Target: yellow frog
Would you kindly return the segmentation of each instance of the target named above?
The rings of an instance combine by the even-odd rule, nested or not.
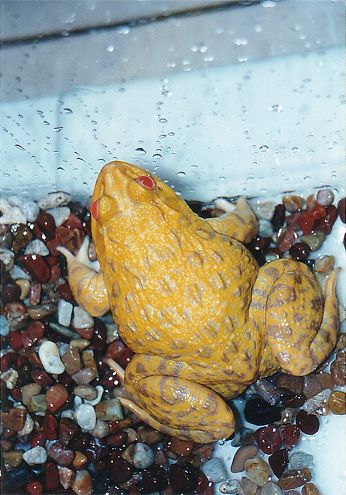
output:
[[[142,169],[124,162],[111,162],[102,169],[97,180],[92,199],[92,234],[101,270],[97,273],[87,260],[85,242],[76,258],[64,248],[59,249],[67,257],[69,282],[76,301],[95,317],[111,310],[121,337],[136,354],[126,368],[124,380],[127,396],[120,399],[122,404],[156,429],[173,436],[198,442],[209,442],[230,436],[234,429],[234,414],[224,399],[236,396],[257,379],[271,374],[280,369],[295,375],[303,375],[311,372],[325,359],[335,345],[338,326],[338,307],[335,294],[336,272],[331,273],[326,283],[324,304],[318,283],[306,265],[289,259],[273,261],[260,268],[242,242],[248,242],[257,232],[257,220],[245,200],[239,200],[234,211],[217,218],[205,219],[198,217],[176,193],[157,177]],[[108,363],[122,375],[122,370],[110,359]]]

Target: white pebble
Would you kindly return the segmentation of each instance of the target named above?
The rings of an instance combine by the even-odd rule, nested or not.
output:
[[[66,327],[69,327],[71,320],[72,313],[73,309],[73,305],[69,302],[62,299],[59,299],[57,311],[59,324],[60,324]]]
[[[26,416],[26,417],[24,425],[22,429],[23,430],[18,431],[18,436],[24,436],[28,435],[33,431],[34,427],[34,422],[32,418],[28,413]]]
[[[104,388],[100,385],[98,385],[95,387],[97,392],[97,397],[93,400],[89,400],[85,399],[84,402],[93,406],[98,404],[101,400],[104,390]]]
[[[149,467],[153,464],[155,456],[154,451],[150,447],[150,446],[144,443],[139,442],[135,444],[133,456],[133,463],[136,468],[141,469],[145,469]]]
[[[72,323],[74,327],[74,328],[79,329],[92,328],[94,325],[94,321],[92,317],[82,308],[79,306],[75,306],[73,315],[74,314]]]
[[[275,483],[271,481],[269,481],[261,488],[260,495],[284,495],[284,493],[279,486]]]
[[[10,368],[2,373],[1,372],[0,378],[5,382],[7,389],[12,390],[15,388],[18,377],[18,371],[12,368]]]
[[[19,207],[11,206],[9,202],[3,198],[0,198],[0,205],[1,223],[4,224],[23,223],[27,223],[27,219],[23,212],[21,211]]]
[[[14,266],[14,252],[8,249],[2,248],[0,248],[0,261],[2,261],[5,267],[5,270],[8,271],[12,270]]]
[[[18,265],[14,265],[11,271],[10,272],[11,278],[14,280],[22,279],[27,280],[31,280],[31,276],[20,267]]]
[[[46,210],[60,206],[68,204],[71,200],[71,195],[67,193],[62,191],[57,191],[59,192],[53,192],[49,193],[38,201],[38,204],[41,209]]]
[[[25,199],[21,197],[16,195],[12,195],[7,198],[8,203],[12,206],[15,206],[21,208],[24,203]]]
[[[244,495],[244,492],[239,481],[237,480],[229,480],[222,482],[219,486],[219,491],[224,494],[240,495]]]
[[[62,374],[65,370],[65,366],[60,358],[59,351],[57,346],[54,342],[50,341],[46,341],[41,344],[39,351],[39,356],[41,360],[43,366],[46,372],[54,374]]]
[[[75,418],[78,424],[83,430],[90,431],[94,429],[96,425],[96,414],[94,409],[93,406],[86,404],[80,404],[82,405],[78,406],[74,413]]]
[[[50,252],[49,251],[49,250],[43,241],[39,239],[33,239],[27,246],[25,250],[25,255],[32,254],[36,254],[42,256],[48,256]]]
[[[47,454],[46,449],[41,446],[37,446],[23,453],[23,459],[30,465],[43,464],[46,462],[47,458]]]
[[[61,419],[63,417],[68,418],[72,420],[74,420],[74,414],[72,410],[70,409],[65,409],[67,410],[63,410],[60,414]],[[54,443],[54,442],[55,441],[51,442]],[[48,447],[47,448],[48,450]]]
[[[206,462],[201,468],[204,473],[212,482],[217,483],[226,480],[227,476],[227,474],[225,466],[223,462],[220,458],[216,457],[215,457]]]
[[[99,438],[104,438],[109,435],[110,430],[107,422],[102,420],[97,420],[95,427],[91,432],[92,436]]]
[[[37,203],[33,201],[25,201],[20,208],[26,217],[29,222],[34,222],[37,218],[39,214],[39,207]]]
[[[309,414],[313,414],[317,412],[321,408],[325,407],[328,402],[330,396],[332,391],[330,389],[326,389],[307,400],[301,408]]]
[[[49,209],[47,211],[48,214],[52,215],[55,221],[56,228],[62,225],[69,217],[71,213],[70,207],[63,206],[62,207],[58,207]]]

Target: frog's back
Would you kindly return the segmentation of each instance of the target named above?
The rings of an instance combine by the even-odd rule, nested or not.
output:
[[[172,358],[184,358],[185,362],[194,361],[199,358],[211,358],[221,354],[229,355],[230,346],[237,345],[244,329],[253,286],[258,270],[256,262],[241,243],[214,232],[208,223],[189,211],[181,213],[169,209],[153,208],[146,217],[145,229],[135,227],[141,223],[143,212],[137,211],[138,218],[131,218],[131,226],[126,218],[117,223],[115,236],[123,236],[123,241],[114,246],[114,241],[108,245],[110,252],[106,258],[111,261],[116,277],[108,277],[106,281],[108,290],[111,294],[112,308],[118,322],[121,335],[135,352],[155,354]]]

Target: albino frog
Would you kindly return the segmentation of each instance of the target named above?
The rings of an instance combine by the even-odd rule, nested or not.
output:
[[[76,301],[95,317],[111,310],[121,337],[136,354],[126,368],[124,380],[127,397],[119,399],[124,405],[153,427],[169,435],[198,442],[209,442],[230,436],[234,430],[234,414],[224,400],[236,396],[257,379],[271,374],[280,369],[294,375],[303,375],[312,372],[334,348],[338,327],[338,306],[335,294],[336,270],[327,278],[324,302],[317,281],[306,265],[289,259],[273,261],[260,268],[242,243],[250,241],[257,231],[257,220],[244,199],[239,200],[234,211],[214,219],[203,219],[194,214],[185,202],[161,180],[141,168],[122,162],[111,162],[101,170],[94,190],[91,207],[93,240],[101,270],[97,273],[86,259],[86,244],[76,258],[64,248],[60,248],[67,258],[69,283]],[[113,362],[109,362],[122,376],[122,370]]]

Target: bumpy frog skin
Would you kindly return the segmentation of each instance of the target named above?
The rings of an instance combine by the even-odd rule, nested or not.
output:
[[[271,374],[280,369],[295,375],[304,375],[314,370],[327,356],[335,345],[338,326],[338,311],[335,293],[336,271],[326,281],[324,303],[318,283],[306,265],[287,259],[273,261],[260,268],[241,242],[247,242],[256,234],[257,222],[245,200],[239,200],[235,211],[214,219],[201,219],[163,182],[143,169],[123,162],[111,162],[102,169],[97,180],[92,199],[92,233],[101,270],[96,273],[85,259],[86,244],[75,258],[65,248],[59,248],[68,259],[69,281],[75,300],[94,316],[100,316],[110,309],[124,341],[136,354],[125,371],[124,383],[127,395],[119,400],[150,425],[170,435],[199,442],[209,442],[230,436],[234,430],[234,414],[224,400],[236,396],[257,379]],[[122,375],[122,370],[109,360],[110,364]]]

